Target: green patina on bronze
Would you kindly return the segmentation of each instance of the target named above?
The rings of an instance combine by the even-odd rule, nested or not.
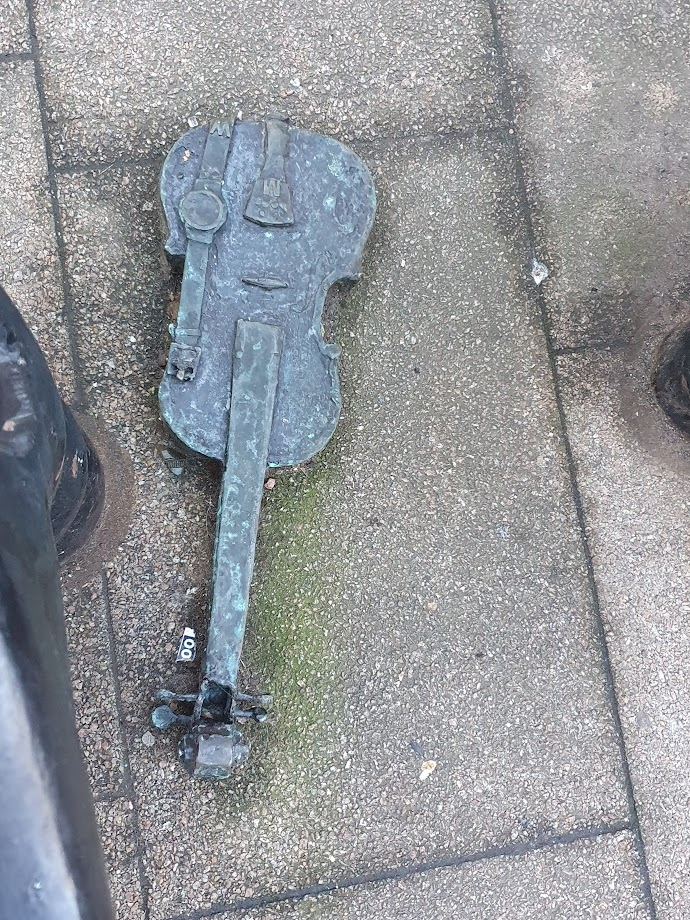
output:
[[[374,220],[375,194],[371,175],[359,158],[335,140],[291,128],[283,118],[271,117],[265,123],[220,121],[188,133],[175,144],[167,158],[161,178],[161,195],[170,233],[166,247],[171,258],[185,258],[180,310],[160,395],[162,415],[179,438],[194,450],[225,463],[217,526],[209,637],[199,694],[182,697],[163,692],[153,720],[159,728],[179,721],[188,727],[181,743],[181,757],[193,774],[208,778],[225,778],[249,750],[235,727],[235,718],[264,718],[265,698],[245,697],[236,688],[246,620],[263,484],[267,466],[290,466],[307,461],[325,446],[335,429],[341,404],[337,367],[339,348],[323,341],[322,316],[327,291],[339,280],[358,280],[363,248]]]

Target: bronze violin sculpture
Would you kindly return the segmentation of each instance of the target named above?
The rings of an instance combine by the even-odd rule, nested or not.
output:
[[[341,405],[337,366],[339,348],[324,341],[321,324],[326,292],[337,280],[358,280],[363,249],[374,219],[376,202],[372,176],[359,158],[336,140],[291,127],[285,118],[273,116],[263,122],[219,120],[190,131],[177,141],[168,155],[161,175],[161,196],[170,235],[165,248],[172,259],[184,259],[180,305],[159,398],[163,417],[177,437],[192,450],[224,463],[217,521],[208,635],[199,689],[194,695],[160,691],[153,721],[159,729],[181,723],[180,758],[193,776],[224,780],[249,751],[236,720],[263,720],[271,698],[243,695],[236,686],[248,607],[263,486],[267,467],[288,467],[307,461],[326,445],[336,427]]]

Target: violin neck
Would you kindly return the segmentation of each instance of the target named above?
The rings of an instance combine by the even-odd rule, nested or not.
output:
[[[211,611],[204,671],[205,679],[235,692],[246,621],[258,527],[268,456],[283,339],[283,327],[239,320],[236,329],[226,459],[219,502],[215,543]]]

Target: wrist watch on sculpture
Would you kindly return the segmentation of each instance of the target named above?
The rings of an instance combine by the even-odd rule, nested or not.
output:
[[[214,122],[209,128],[198,178],[194,182],[192,189],[186,193],[179,206],[179,214],[187,240],[185,267],[179,312],[168,359],[168,371],[181,381],[193,380],[201,354],[200,346],[202,310],[210,250],[215,234],[223,225],[227,216],[227,208],[222,196],[222,186],[233,126],[228,122]]]

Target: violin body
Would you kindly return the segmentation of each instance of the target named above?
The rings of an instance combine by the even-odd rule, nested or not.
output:
[[[247,120],[233,125],[221,189],[228,215],[210,245],[200,326],[200,358],[193,379],[182,380],[167,372],[158,392],[163,416],[176,435],[194,451],[221,461],[225,458],[237,320],[247,320],[283,327],[283,346],[268,457],[269,466],[288,466],[305,462],[323,448],[335,430],[341,404],[337,365],[340,348],[323,340],[322,315],[327,290],[338,280],[358,280],[363,248],[373,222],[376,200],[371,174],[359,158],[336,140],[287,126],[286,122],[270,119],[264,124]],[[198,177],[209,129],[203,125],[182,136],[169,152],[161,175],[161,195],[169,233],[166,249],[171,259],[184,258],[189,243],[179,208]]]

